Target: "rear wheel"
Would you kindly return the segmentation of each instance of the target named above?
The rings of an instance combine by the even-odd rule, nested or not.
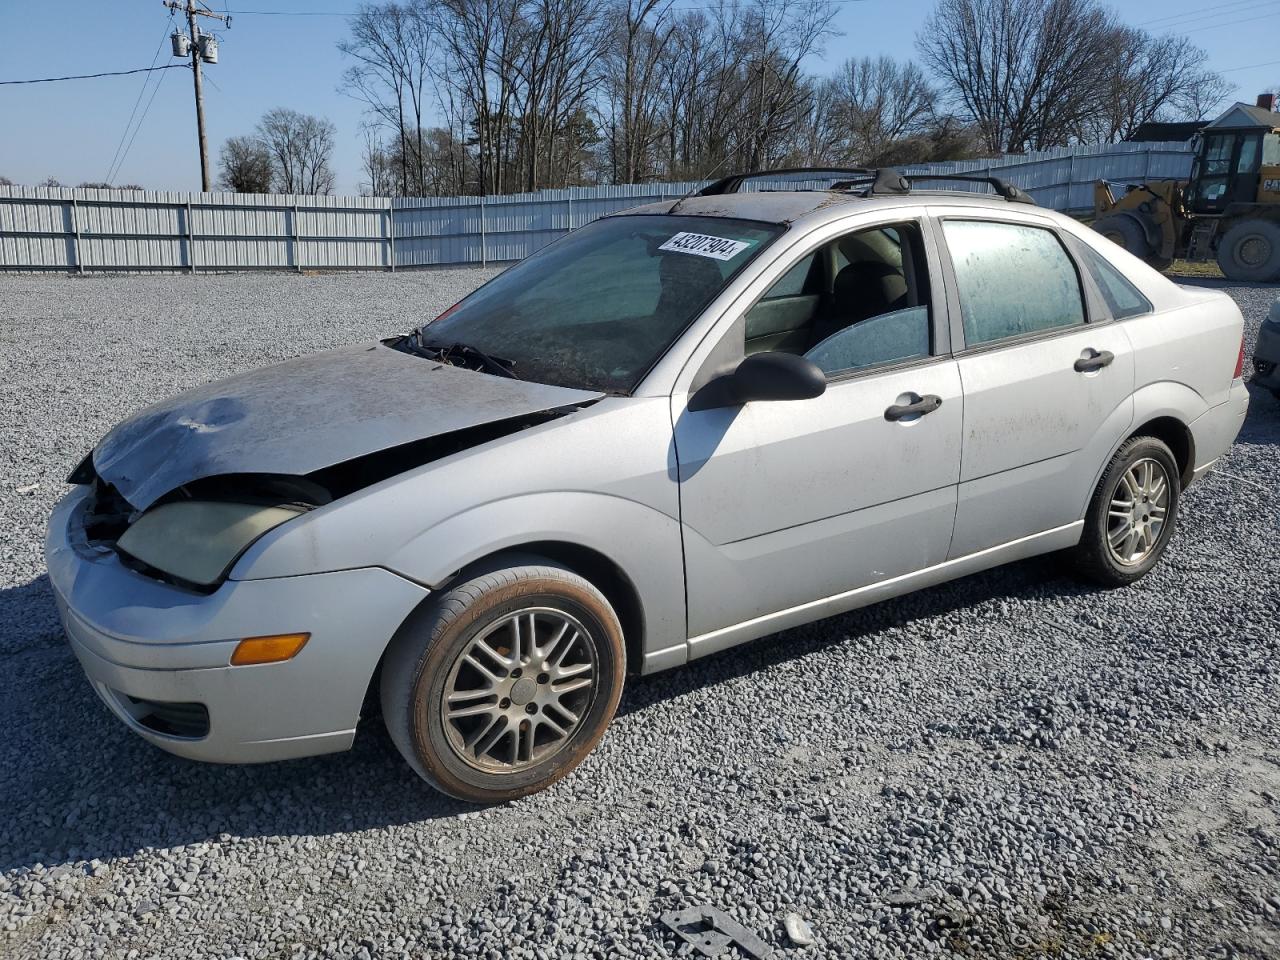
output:
[[[391,739],[416,772],[439,790],[461,799],[482,803],[507,801],[544,789],[574,768],[599,740],[615,712],[624,682],[625,650],[619,621],[607,601],[589,582],[565,568],[542,563],[514,566],[475,576],[451,588],[397,635],[384,661],[381,685],[382,710]]]
[[[1225,277],[1234,280],[1265,282],[1280,279],[1280,225],[1273,221],[1257,219],[1240,222],[1229,228],[1220,241],[1217,260]]]
[[[1177,504],[1180,494],[1180,475],[1175,458],[1167,445],[1154,437],[1140,436],[1128,440],[1114,456],[1098,485],[1086,514],[1084,533],[1072,556],[1081,575],[1107,586],[1126,586],[1142,577],[1158,562],[1174,532]]]
[[[1092,225],[1095,230],[1133,255],[1147,261],[1152,259],[1154,252],[1144,229],[1132,216],[1113,214],[1101,218]]]

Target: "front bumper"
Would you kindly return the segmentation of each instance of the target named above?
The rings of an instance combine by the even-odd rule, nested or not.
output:
[[[1252,382],[1273,391],[1280,390],[1280,325],[1270,322],[1265,322],[1260,327],[1253,357],[1253,371]]]
[[[165,750],[193,759],[232,763],[269,761],[342,750],[350,747],[368,684],[385,646],[405,618],[428,595],[427,589],[379,567],[264,580],[227,581],[211,594],[198,594],[160,582],[125,567],[112,551],[92,548],[79,533],[88,488],[76,488],[54,509],[46,540],[46,558],[54,594],[71,646],[96,692],[113,712],[136,733]],[[242,637],[307,631],[312,637],[294,658],[284,663],[231,667],[230,655]],[[147,704],[160,704],[159,714],[177,722],[158,722]],[[194,722],[200,705],[207,713],[207,723]]]

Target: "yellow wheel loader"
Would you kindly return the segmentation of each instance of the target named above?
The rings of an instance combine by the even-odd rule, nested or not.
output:
[[[1276,113],[1274,95],[1263,95],[1255,107],[1237,104],[1200,132],[1190,180],[1156,180],[1130,185],[1118,199],[1107,181],[1095,183],[1093,228],[1160,270],[1178,259],[1200,263],[1214,258],[1228,279],[1257,282],[1280,281],[1280,113]]]

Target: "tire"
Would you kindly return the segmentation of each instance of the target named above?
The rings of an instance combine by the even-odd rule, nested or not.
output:
[[[1267,282],[1280,279],[1280,224],[1270,220],[1255,219],[1239,222],[1229,228],[1220,241],[1217,259],[1224,276],[1232,280]]]
[[[569,773],[597,744],[615,713],[624,684],[626,659],[622,628],[607,599],[590,583],[571,571],[538,558],[513,558],[514,566],[471,575],[411,617],[394,638],[383,661],[380,694],[385,724],[393,742],[413,769],[436,789],[462,800],[479,803],[505,802],[542,790]],[[452,700],[455,713],[446,715],[446,696]]]
[[[1125,586],[1141,578],[1160,560],[1175,530],[1177,506],[1181,491],[1180,472],[1175,458],[1166,444],[1151,436],[1137,436],[1126,441],[1113,457],[1099,482],[1088,507],[1081,540],[1071,553],[1078,574],[1104,586]],[[1136,473],[1139,484],[1148,464],[1153,465],[1154,480],[1164,480],[1163,491],[1143,502],[1140,490],[1132,486]],[[1121,530],[1126,524],[1121,514],[1126,509],[1138,525]]]
[[[1144,229],[1133,217],[1121,214],[1112,214],[1101,218],[1093,224],[1093,229],[1135,256],[1149,263],[1155,254]]]

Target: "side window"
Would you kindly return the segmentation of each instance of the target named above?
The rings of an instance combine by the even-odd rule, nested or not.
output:
[[[1097,285],[1114,319],[1122,319],[1151,312],[1152,306],[1143,294],[1112,264],[1100,253],[1081,242],[1081,257]]]
[[[762,299],[771,300],[817,293],[817,252],[803,258],[771,287]]]
[[[1280,134],[1276,133],[1271,133],[1264,136],[1263,141],[1263,147],[1262,164],[1265,166],[1280,166]]]
[[[765,294],[748,312],[745,318],[745,354],[777,350],[802,354],[810,337],[814,319],[822,302],[820,293],[822,272],[818,251],[804,257],[775,282]]]
[[[794,264],[746,314],[745,352],[782,351],[805,356],[830,375],[928,356],[931,346],[928,273],[920,227],[914,222],[863,229],[841,236]]]
[[[1012,337],[1083,324],[1085,313],[1079,275],[1057,236],[1050,230],[1017,224],[982,221],[943,220],[943,228],[955,271],[963,319],[966,346],[970,347]]]

